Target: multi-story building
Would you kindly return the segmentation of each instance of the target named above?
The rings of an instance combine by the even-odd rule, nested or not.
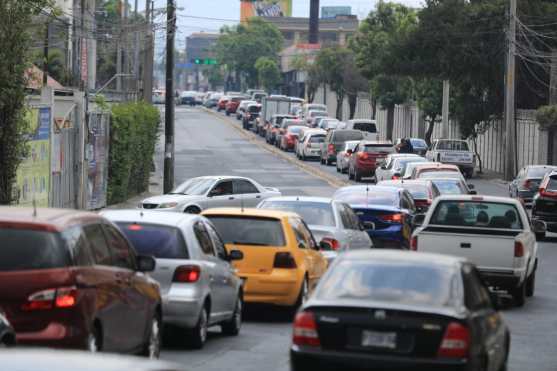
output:
[[[214,51],[214,47],[220,34],[199,32],[192,34],[186,38],[186,66],[187,71],[186,76],[186,89],[191,90],[210,90],[208,79],[204,71],[212,66],[216,57]]]

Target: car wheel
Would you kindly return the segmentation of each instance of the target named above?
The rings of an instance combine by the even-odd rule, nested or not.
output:
[[[296,302],[292,310],[296,310],[304,304],[307,300],[309,296],[309,286],[307,277],[306,275],[303,282]]]
[[[230,113],[227,109],[226,114],[226,116],[230,116]]]
[[[241,328],[242,322],[243,301],[241,295],[237,299],[236,306],[232,318],[226,322],[221,325],[222,332],[226,335],[233,336],[237,336],[239,333]]]
[[[528,278],[526,282],[526,297],[530,297],[534,296],[535,290],[536,271],[534,271]]]
[[[198,207],[194,206],[188,206],[184,211],[185,213],[192,214],[200,214],[201,212],[201,211]]]
[[[338,165],[338,160],[337,162],[336,169],[337,173],[340,173],[341,171]]]
[[[352,172],[350,167],[349,166],[348,172],[348,176],[349,180],[354,180],[354,176]]]
[[[517,307],[521,307],[524,306],[526,299],[526,282],[524,282],[517,287],[513,289],[512,288],[511,294]]]
[[[321,157],[320,160],[320,162],[323,166],[325,164],[325,160]]]
[[[306,157],[305,157],[304,153],[302,153],[301,158],[302,161],[306,161]]]
[[[354,171],[354,177],[355,181],[360,182],[362,180],[362,176],[361,175],[356,168]]]
[[[86,350],[91,353],[95,353],[100,352],[102,348],[101,337],[101,332],[99,328],[95,325],[87,337]]]
[[[199,317],[198,321],[195,327],[190,330],[190,334],[189,339],[191,346],[196,349],[201,349],[205,344],[207,339],[208,329],[208,321],[209,315],[207,306],[204,306],[201,311]]]
[[[150,359],[158,359],[160,356],[161,345],[162,341],[161,326],[159,315],[158,314],[153,317],[150,325],[148,337],[141,355],[149,358]]]
[[[328,166],[332,166],[332,161],[328,159],[326,159],[326,165]]]

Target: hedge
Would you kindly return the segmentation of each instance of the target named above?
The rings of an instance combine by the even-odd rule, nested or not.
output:
[[[108,180],[107,196],[109,205],[123,202],[134,196],[142,193],[148,190],[150,172],[158,136],[158,129],[160,121],[160,115],[157,108],[144,102],[120,104],[112,107],[111,114]]]

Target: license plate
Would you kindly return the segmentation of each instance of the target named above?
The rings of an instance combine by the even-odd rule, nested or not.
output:
[[[379,332],[364,330],[362,333],[362,347],[370,347],[391,349],[395,349],[396,347],[397,334],[392,332]]]

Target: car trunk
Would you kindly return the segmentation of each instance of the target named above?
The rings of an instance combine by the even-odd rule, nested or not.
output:
[[[403,310],[344,306],[315,307],[308,310],[315,314],[319,338],[323,349],[333,351],[345,351],[357,353],[430,358],[436,357],[446,327],[451,320],[450,318],[442,315]]]
[[[276,246],[249,245],[235,244],[226,244],[227,251],[238,250],[243,253],[243,259],[232,262],[234,266],[238,271],[237,275],[241,276],[244,274],[271,274],[274,268],[275,257],[277,253],[288,251],[284,249]]]
[[[375,209],[374,205],[370,205],[367,207],[353,207],[354,211],[358,216],[361,222],[364,223],[369,222],[374,223],[375,227],[374,229],[377,230],[386,229],[394,224],[385,220],[388,216],[401,213],[398,209],[385,207],[384,209],[379,206]]]

